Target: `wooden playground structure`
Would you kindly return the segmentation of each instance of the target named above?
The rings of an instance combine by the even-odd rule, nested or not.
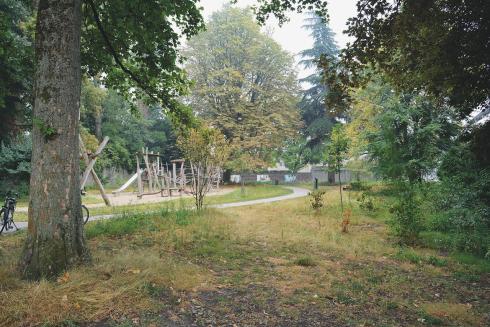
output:
[[[137,191],[136,193],[139,200],[146,195],[152,195],[159,194],[163,197],[169,197],[173,196],[173,192],[178,192],[179,195],[186,194],[193,194],[193,186],[196,180],[192,169],[187,166],[184,159],[176,159],[166,163],[160,154],[151,152],[146,148],[142,148],[142,150],[135,154],[136,164],[136,173],[129,178],[121,187],[112,192],[113,196],[120,194],[135,182],[137,182]],[[87,182],[90,174],[106,205],[111,207],[111,202],[100,179],[95,172],[94,168],[97,158],[102,152],[109,141],[109,137],[104,138],[94,153],[87,150],[80,135],[80,155],[86,166],[85,170],[81,178],[80,189],[83,190]],[[212,189],[218,190],[221,179],[221,171],[217,170],[211,177],[210,185]]]
[[[163,157],[158,153],[149,152],[147,148],[143,148],[140,152],[136,153],[136,173],[132,176],[118,189],[112,192],[115,195],[119,194],[126,189],[136,181],[137,183],[137,197],[141,199],[144,195],[150,195],[159,194],[163,197],[167,196],[171,197],[174,191],[180,195],[185,194],[192,194],[192,185],[190,184],[195,179],[192,175],[192,170],[187,167],[184,159],[179,159],[171,160],[170,163],[164,162]],[[219,185],[221,181],[221,172],[217,172],[213,177],[213,189],[219,189]]]

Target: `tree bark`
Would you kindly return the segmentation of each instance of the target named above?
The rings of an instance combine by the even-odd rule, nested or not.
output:
[[[96,137],[99,141],[100,143],[103,139],[102,132],[102,109],[101,107],[96,109],[94,120],[95,120],[95,135]]]
[[[341,172],[340,168],[338,171],[339,177],[339,187],[340,195],[341,209],[342,215],[343,213],[343,202],[342,187]]]
[[[245,189],[244,176],[244,172],[242,169],[240,172],[240,179],[241,191],[241,195],[244,196],[245,194]]]
[[[20,265],[23,276],[29,279],[49,278],[57,275],[70,267],[89,260],[89,254],[86,245],[81,214],[79,150],[79,115],[81,80],[80,63],[81,0],[40,0],[38,8],[35,45],[36,59],[36,67],[34,93],[32,169],[30,184],[30,197],[28,219],[28,232]]]

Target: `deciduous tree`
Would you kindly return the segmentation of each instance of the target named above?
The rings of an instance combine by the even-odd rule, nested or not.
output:
[[[357,6],[357,16],[349,20],[348,34],[355,40],[347,47],[344,58],[354,72],[361,73],[364,67],[375,66],[388,76],[392,84],[402,91],[407,92],[424,90],[444,102],[449,100],[449,104],[457,108],[461,116],[466,116],[474,109],[487,101],[490,90],[490,19],[490,2],[483,0],[460,1],[456,0],[433,0],[425,1],[409,0],[383,1],[359,0]]]
[[[270,37],[260,32],[260,28],[253,20],[251,11],[247,9],[232,8],[228,6],[213,15],[205,31],[195,37],[189,42],[187,51],[189,76],[195,81],[190,102],[196,113],[214,127],[220,130],[234,146],[233,159],[248,154],[258,166],[266,166],[271,160],[273,151],[279,149],[287,138],[294,135],[299,127],[299,115],[296,107],[298,91],[292,57],[288,54]]]
[[[192,176],[191,181],[192,192],[195,200],[196,209],[201,210],[203,206],[206,194],[210,191],[217,179],[230,153],[230,147],[224,136],[219,131],[219,130],[203,126],[197,129],[191,129],[179,137],[178,143],[184,155],[185,159],[189,161]]]
[[[85,0],[82,5],[82,0],[40,0],[37,4],[35,85],[34,89],[33,138],[32,171],[31,178],[28,233],[21,264],[23,275],[29,278],[52,277],[71,266],[87,261],[88,253],[84,239],[80,208],[79,171],[79,120],[81,77],[81,68],[92,77],[105,72],[104,84],[111,86],[117,86],[121,93],[131,97],[142,94],[134,91],[135,87],[144,92],[151,101],[160,102],[169,113],[189,123],[191,114],[175,100],[175,96],[183,93],[186,89],[185,77],[179,66],[181,61],[177,50],[181,37],[188,37],[203,27],[202,18],[194,0],[172,1],[167,0],[137,1],[125,1]]]
[[[328,165],[329,170],[338,173],[339,179],[339,188],[341,208],[343,214],[343,203],[342,188],[341,171],[347,158],[348,151],[349,147],[349,140],[345,132],[345,128],[342,124],[338,124],[334,126],[331,134],[329,142],[327,146],[326,157]]]
[[[283,150],[280,155],[280,157],[284,162],[285,165],[293,175],[295,179],[297,174],[299,170],[305,166],[309,161],[311,154],[311,149],[307,146],[307,142],[303,138],[299,137],[297,138],[286,141],[285,146]]]
[[[16,134],[22,130],[29,129],[30,113],[32,106],[32,98],[31,94],[33,67],[33,19],[29,1],[25,0],[0,0],[0,117],[0,143],[6,143],[15,138]]]

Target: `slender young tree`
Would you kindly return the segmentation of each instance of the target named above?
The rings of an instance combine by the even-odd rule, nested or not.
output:
[[[341,171],[348,154],[349,142],[344,130],[344,125],[338,124],[333,128],[330,139],[330,142],[327,147],[327,160],[329,169],[337,173],[339,178],[339,192],[340,194],[341,210],[343,214],[343,201],[342,186]]]
[[[279,157],[284,161],[285,165],[293,175],[295,181],[297,176],[298,171],[306,165],[311,155],[311,150],[307,146],[306,141],[302,138],[295,138],[287,141],[283,150]]]
[[[191,170],[191,186],[195,201],[196,209],[200,211],[203,207],[205,197],[211,189],[216,181],[217,176],[221,173],[222,168],[230,153],[230,148],[228,143],[222,134],[216,129],[201,127],[197,129],[190,129],[186,134],[179,136],[178,143],[187,161],[189,161]]]

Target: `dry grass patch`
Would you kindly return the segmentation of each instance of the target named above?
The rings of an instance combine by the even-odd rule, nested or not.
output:
[[[484,277],[470,284],[453,277],[455,269],[459,269],[463,277],[466,268],[430,250],[397,247],[389,238],[382,215],[386,213],[380,210],[374,215],[361,211],[353,202],[350,233],[341,233],[341,217],[336,188],[327,188],[324,208],[316,215],[305,198],[254,206],[205,211],[201,213],[186,211],[163,211],[157,215],[139,215],[86,225],[94,265],[71,270],[58,281],[43,281],[39,283],[29,283],[19,280],[14,268],[22,245],[22,234],[0,238],[0,244],[6,260],[0,268],[0,312],[10,325],[58,324],[68,321],[85,323],[105,319],[116,322],[149,319],[157,325],[190,326],[193,322],[197,325],[257,325],[266,321],[269,325],[286,326],[292,325],[311,326],[326,324],[375,326],[422,326],[441,320],[452,326],[478,326],[486,323],[479,312],[488,311],[488,304],[484,300],[488,283]],[[470,296],[478,300],[463,314],[464,306],[457,303]],[[12,314],[5,309],[15,308]]]
[[[113,242],[109,239],[100,239],[89,242],[93,258],[93,265],[70,270],[55,281],[28,282],[19,280],[13,262],[0,270],[1,289],[0,302],[0,313],[3,318],[2,324],[6,326],[34,326],[39,324],[56,325],[69,321],[97,321],[109,318],[116,321],[125,318],[138,317],[142,312],[157,313],[162,307],[160,295],[167,296],[168,291],[176,296],[182,291],[188,291],[204,283],[209,277],[209,273],[196,265],[173,256],[158,246],[132,249],[132,242]],[[102,250],[98,248],[99,243],[105,244]],[[110,243],[121,246],[116,248],[111,247]],[[13,255],[11,260],[17,256]]]

